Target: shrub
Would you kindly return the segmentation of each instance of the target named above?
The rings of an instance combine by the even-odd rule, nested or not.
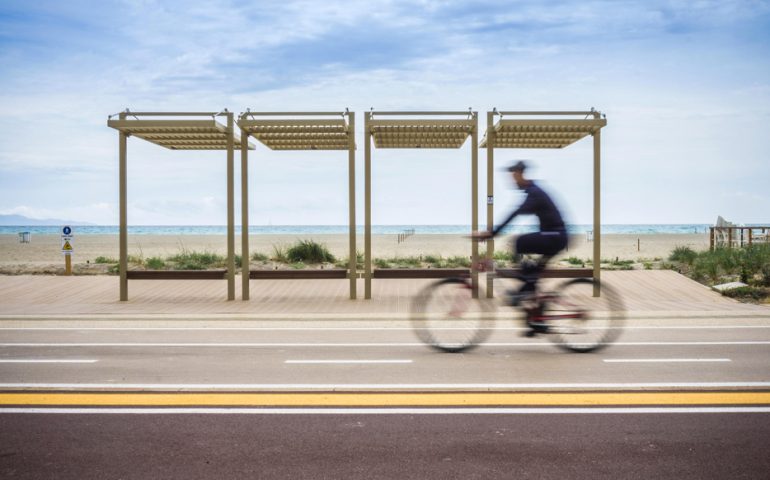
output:
[[[287,250],[286,255],[291,262],[323,263],[328,262],[332,263],[335,262],[335,258],[328,250],[325,245],[316,242],[311,240],[302,240],[292,246]]]
[[[219,267],[224,267],[226,260],[223,256],[215,253],[206,251],[202,252],[189,251],[185,249],[178,254],[168,257],[167,261],[174,263],[177,269],[184,270],[204,270],[208,268]]]
[[[99,264],[111,264],[118,263],[118,260],[115,259],[110,257],[98,256],[94,261],[94,263]]]
[[[674,250],[669,257],[669,261],[676,262],[684,263],[691,266],[699,254],[689,247],[685,246],[677,246]]]
[[[153,270],[160,270],[164,268],[165,266],[165,262],[159,257],[151,257],[146,260],[146,267]]]
[[[378,268],[392,268],[392,266],[387,260],[379,258],[375,258],[373,262],[375,267]]]
[[[585,262],[576,257],[572,256],[564,260],[571,265],[576,266],[584,267],[585,266]]]
[[[283,246],[279,246],[273,245],[273,255],[271,259],[274,261],[282,263],[289,263],[288,256],[287,258],[286,252]]]
[[[264,254],[257,252],[256,252],[251,255],[251,260],[261,262],[265,262],[269,260],[268,256]]]

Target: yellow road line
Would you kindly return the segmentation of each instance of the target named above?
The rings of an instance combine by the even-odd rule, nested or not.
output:
[[[662,392],[564,393],[463,392],[439,393],[402,392],[396,393],[377,392],[371,393],[188,393],[165,393],[99,392],[39,393],[16,392],[12,393],[0,393],[0,405],[93,406],[226,406],[277,407],[368,407],[381,406],[388,407],[511,406],[600,406],[671,405],[770,405],[770,392]]]

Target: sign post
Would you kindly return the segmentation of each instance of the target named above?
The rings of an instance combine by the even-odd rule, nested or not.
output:
[[[72,274],[72,268],[71,255],[74,250],[72,245],[73,241],[73,237],[72,230],[70,226],[64,226],[62,229],[61,239],[62,243],[62,252],[65,258],[65,275],[68,276]]]

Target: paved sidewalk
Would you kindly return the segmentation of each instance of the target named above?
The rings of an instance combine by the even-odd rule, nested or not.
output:
[[[113,318],[162,315],[167,318],[177,316],[188,318],[194,316],[244,318],[290,318],[304,316],[321,319],[380,318],[406,318],[411,298],[432,280],[373,280],[373,300],[363,300],[363,281],[359,281],[359,300],[349,300],[348,280],[267,280],[251,282],[251,300],[241,301],[240,278],[236,282],[236,301],[226,301],[226,282],[222,280],[134,280],[129,282],[129,302],[119,302],[119,278],[111,276],[0,276],[0,317],[27,317],[108,316]],[[770,306],[743,304],[725,297],[672,271],[603,271],[603,279],[621,292],[628,311],[641,315],[661,316],[666,315],[692,316],[701,314],[713,316],[745,315],[770,317]]]

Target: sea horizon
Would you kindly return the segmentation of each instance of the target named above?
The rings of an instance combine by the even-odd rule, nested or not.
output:
[[[601,224],[603,234],[692,234],[707,233],[711,224]],[[227,235],[226,225],[129,225],[128,234],[139,235]],[[249,225],[249,234],[286,235],[346,234],[350,231],[348,225]],[[379,235],[412,233],[417,234],[454,234],[459,235],[471,233],[471,226],[467,225],[372,225],[372,234]],[[0,226],[0,234],[16,235],[22,232],[38,235],[61,235],[62,226],[40,225],[29,226],[21,225]],[[71,225],[73,235],[119,235],[119,227],[116,225]],[[502,233],[524,233],[538,230],[536,225],[516,225],[506,227]],[[593,224],[576,224],[567,226],[571,234],[582,234],[593,230]],[[357,225],[357,234],[364,234],[364,225]],[[235,226],[235,232],[240,235],[241,227]]]

